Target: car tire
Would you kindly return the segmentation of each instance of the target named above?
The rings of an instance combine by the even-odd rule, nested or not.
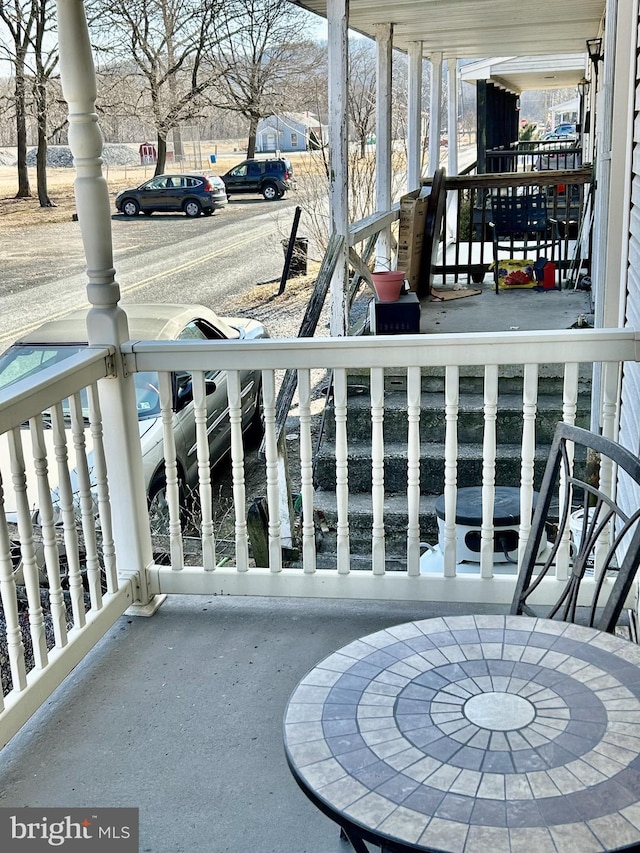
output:
[[[202,212],[202,207],[199,201],[195,199],[188,199],[183,206],[183,210],[186,215],[191,218],[195,218],[199,216]]]
[[[151,536],[164,535],[169,535],[170,518],[166,492],[166,476],[164,471],[159,471],[154,477],[149,488],[147,503]],[[179,497],[181,529],[184,530],[187,513],[186,500],[183,484],[181,478],[179,486]]]
[[[130,217],[138,216],[140,209],[140,205],[135,199],[131,198],[127,198],[122,202],[121,207],[122,212],[125,216]]]
[[[201,212],[206,216],[210,216],[212,215],[214,211],[211,209],[205,209]]]
[[[276,185],[272,182],[268,182],[264,184],[262,190],[262,194],[265,200],[271,201],[276,200],[280,198],[280,194],[278,189]]]
[[[150,217],[152,215],[153,211],[151,210],[143,210],[142,212],[144,216]]]

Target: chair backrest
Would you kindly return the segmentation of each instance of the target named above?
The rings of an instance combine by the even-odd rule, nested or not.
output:
[[[510,194],[506,195],[499,194],[491,197],[492,221],[496,234],[505,236],[530,233],[545,233],[548,227],[548,217],[546,196],[542,193],[530,193],[521,195]]]
[[[625,478],[632,491],[640,484],[640,460],[619,444],[594,433],[560,422],[555,432],[512,602],[511,614],[540,616],[584,624],[609,632],[614,630],[637,572],[640,559],[640,507],[626,512],[615,499],[618,483]],[[551,609],[535,605],[536,592],[545,579],[552,578],[564,558],[571,554],[566,582],[559,583],[560,594]],[[543,536],[550,536],[548,546],[540,552]]]
[[[418,290],[418,296],[425,296],[431,293],[438,249],[442,230],[446,200],[446,170],[442,166],[434,174],[430,193],[428,198],[420,262],[420,280]]]

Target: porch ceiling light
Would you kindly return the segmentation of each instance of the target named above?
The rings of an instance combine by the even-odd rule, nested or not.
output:
[[[604,58],[602,52],[602,38],[586,39],[586,44],[589,57],[593,64],[596,70],[599,62]]]

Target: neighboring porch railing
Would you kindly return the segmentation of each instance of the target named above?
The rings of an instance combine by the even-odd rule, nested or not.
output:
[[[159,371],[162,395],[167,496],[171,516],[168,532],[153,550],[169,565],[151,564],[146,579],[152,595],[170,593],[337,597],[383,599],[508,602],[515,577],[494,571],[492,505],[501,451],[495,427],[500,415],[500,365],[520,366],[523,375],[521,440],[519,450],[520,548],[526,543],[535,482],[537,402],[547,363],[563,365],[562,419],[575,421],[580,365],[592,365],[595,354],[603,365],[602,431],[613,437],[618,413],[618,383],[623,363],[637,359],[638,336],[627,330],[584,330],[559,332],[273,340],[242,342],[134,342],[123,346],[126,371]],[[92,349],[50,370],[41,382],[16,386],[0,397],[0,430],[7,438],[8,454],[0,463],[4,493],[0,523],[0,585],[5,623],[0,638],[5,641],[10,677],[0,709],[0,744],[5,742],[137,597],[129,566],[117,565],[117,554],[129,552],[131,543],[119,543],[111,533],[111,507],[131,502],[116,469],[106,472],[101,435],[120,428],[100,413],[96,385],[104,376],[115,382],[109,351]],[[484,375],[482,486],[483,490],[482,551],[475,573],[458,571],[454,511],[458,476],[466,462],[458,455],[458,421],[461,410],[460,386],[465,373],[476,368]],[[350,369],[367,373],[371,391],[371,546],[369,563],[355,571],[350,542],[351,408],[347,385]],[[405,558],[390,571],[386,560],[385,413],[385,377],[406,382],[406,491],[402,497],[406,513]],[[336,493],[335,568],[317,568],[313,438],[318,392],[332,370]],[[199,473],[198,520],[191,536],[183,533],[173,437],[169,374],[176,370],[193,372]],[[276,431],[276,391],[286,369],[296,370],[298,390],[291,415],[297,418],[297,448],[289,451],[299,523],[299,559],[283,557]],[[204,374],[213,366],[227,373],[231,450],[229,493],[230,518],[221,517],[209,464]],[[436,368],[445,376],[442,410],[445,421],[441,483],[421,482],[421,379]],[[248,459],[242,429],[240,371],[258,367],[262,373],[266,459]],[[421,571],[421,514],[425,488],[442,490],[446,506],[442,568],[437,573]],[[248,482],[267,496],[268,564],[254,565],[247,526]],[[37,517],[25,494],[29,475],[37,482]],[[59,506],[53,505],[48,471],[56,471],[59,482]],[[15,526],[5,516],[13,494],[17,503]],[[89,407],[88,422],[78,395],[85,388]],[[59,402],[69,397],[66,419]],[[50,424],[52,443],[42,439]],[[540,596],[552,594],[548,584]],[[559,578],[568,569],[558,565]],[[149,537],[147,526],[138,536]]]

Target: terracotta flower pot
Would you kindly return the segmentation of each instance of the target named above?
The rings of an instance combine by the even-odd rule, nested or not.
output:
[[[371,276],[376,295],[380,302],[390,302],[397,301],[401,293],[405,276],[405,271],[378,271],[372,273]]]

